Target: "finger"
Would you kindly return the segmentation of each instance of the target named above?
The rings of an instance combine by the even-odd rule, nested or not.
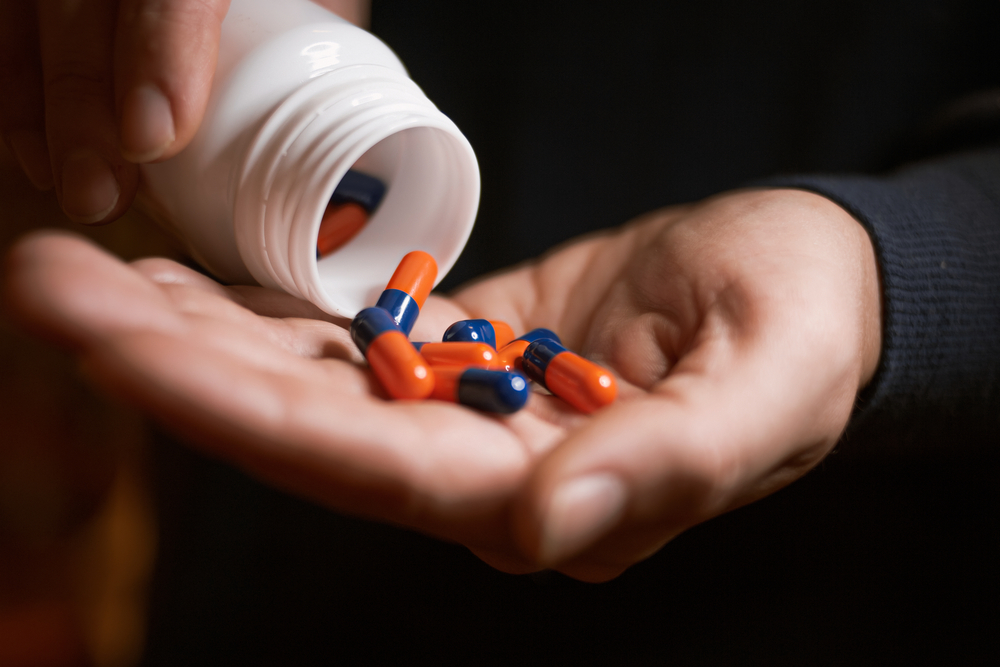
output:
[[[317,0],[317,4],[323,6],[347,20],[361,27],[368,27],[370,20],[371,0]]]
[[[118,260],[79,236],[61,232],[44,231],[27,235],[12,246],[5,260],[4,295],[12,313],[30,328],[43,335],[76,348],[87,346],[109,331],[140,328],[168,331],[183,329],[184,323],[171,311],[169,301],[162,291]]]
[[[470,547],[471,552],[487,564],[496,569],[509,574],[527,574],[537,572],[542,569],[535,563],[527,559],[520,555],[513,555],[507,552],[493,551],[480,548]]]
[[[848,373],[807,372],[809,358],[848,359],[847,347],[830,340],[789,355],[790,339],[776,334],[748,347],[746,340],[721,336],[709,339],[684,358],[649,396],[614,405],[598,415],[539,465],[521,500],[516,518],[518,536],[526,551],[546,566],[557,566],[576,577],[595,581],[613,577],[635,562],[651,555],[673,536],[695,524],[776,490],[806,472],[828,452],[848,419],[858,381]],[[850,366],[831,361],[830,368]]]
[[[505,513],[511,493],[520,483],[536,450],[521,441],[552,439],[551,429],[526,413],[498,420],[458,406],[436,402],[386,402],[370,395],[369,375],[361,365],[332,360],[313,361],[290,354],[264,336],[255,341],[256,326],[240,320],[225,328],[225,319],[177,310],[178,302],[168,289],[196,291],[191,285],[158,285],[82,239],[64,234],[38,233],[18,242],[9,255],[4,283],[11,310],[34,329],[82,352],[88,371],[110,389],[188,435],[214,453],[236,462],[264,479],[343,510],[375,516],[495,550],[504,548],[496,534],[509,541]],[[219,295],[207,293],[218,305]]]
[[[270,318],[299,318],[317,320],[334,323],[344,329],[351,323],[348,319],[327,314],[311,303],[277,290],[250,286],[236,286],[226,287],[205,275],[171,260],[160,257],[151,257],[132,261],[130,267],[153,282],[162,285],[186,286],[236,303],[255,314]]]
[[[161,257],[147,257],[132,261],[129,266],[152,282],[164,285],[168,284],[189,286],[224,297],[229,296],[226,288],[214,280],[203,274],[169,259]]]
[[[216,64],[221,25],[229,6],[229,0],[122,0],[119,11],[115,60],[115,86],[120,117],[121,152],[130,162],[143,163],[169,158],[184,148],[195,134],[205,111]]]
[[[56,189],[64,212],[75,221],[87,224],[111,221],[124,213],[134,197],[138,179],[137,168],[121,157],[115,120],[112,73],[113,38],[116,4],[113,0],[39,0],[39,23],[48,143],[54,171]]]
[[[128,332],[93,348],[87,358],[87,370],[108,389],[150,412],[215,455],[226,458],[268,482],[339,509],[404,524],[451,539],[483,541],[505,521],[506,501],[527,470],[528,456],[501,423],[455,406],[433,402],[398,404],[372,398],[364,372],[358,366],[336,361],[324,374],[313,366],[296,366],[293,373],[257,368],[190,339],[156,333]],[[469,447],[472,436],[478,445]]]
[[[250,364],[273,369],[289,361],[285,358],[273,363],[273,345],[303,358],[333,357],[357,360],[361,358],[344,328],[306,318],[281,320],[258,317],[232,299],[228,289],[191,270],[164,259],[145,259],[128,266],[83,239],[70,234],[41,232],[27,237],[13,247],[8,258],[8,301],[26,324],[75,347],[85,346],[113,331],[132,330],[191,331],[180,317],[198,321],[203,339]]]
[[[191,324],[196,323],[203,342],[260,369],[277,370],[297,360],[275,354],[275,347],[294,357],[361,359],[346,330],[327,323],[305,319],[279,320],[258,317],[230,299],[226,289],[207,278],[167,260],[143,260],[130,267],[79,237],[63,233],[41,232],[28,236],[13,247],[7,259],[7,297],[13,311],[28,327],[73,348],[85,348],[115,331],[192,331]],[[143,271],[154,273],[161,278],[168,274],[174,279],[158,284],[149,281]]]
[[[326,313],[310,302],[295,297],[277,290],[251,286],[232,286],[225,289],[230,297],[251,311],[261,316],[277,318],[300,318],[317,320],[334,324],[343,329],[348,329],[351,319]]]
[[[52,170],[44,131],[44,108],[42,90],[42,78],[37,27],[37,16],[33,3],[22,0],[0,0],[0,134],[32,184],[40,190],[47,190],[53,186]]]

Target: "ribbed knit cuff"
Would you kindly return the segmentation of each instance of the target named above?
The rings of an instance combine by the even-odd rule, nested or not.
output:
[[[878,256],[883,290],[883,342],[879,367],[873,382],[861,393],[854,422],[863,422],[869,413],[878,412],[918,429],[921,423],[971,420],[991,431],[1000,423],[1000,148],[960,154],[912,165],[883,177],[796,176],[767,179],[765,186],[802,188],[830,198],[855,216],[869,230]]]

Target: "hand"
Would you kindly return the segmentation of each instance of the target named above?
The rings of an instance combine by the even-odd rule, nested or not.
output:
[[[221,27],[231,0],[0,0],[0,134],[34,185],[40,189],[55,188],[64,212],[74,221],[84,223],[109,222],[121,216],[131,204],[138,186],[138,164],[163,160],[175,155],[191,141],[204,115],[216,63]],[[327,0],[321,3],[356,23],[366,17],[367,0]]]
[[[506,320],[518,331],[543,326],[559,331],[567,345],[612,368],[621,378],[619,402],[588,417],[577,413],[553,396],[533,395],[526,411],[500,419],[444,402],[385,402],[340,323],[291,297],[256,287],[225,288],[170,261],[153,259],[125,265],[78,239],[46,233],[24,239],[10,254],[6,283],[8,302],[25,324],[76,349],[92,377],[190,436],[206,450],[241,465],[261,478],[338,509],[397,523],[465,544],[485,561],[513,573],[550,566],[582,580],[607,580],[655,551],[686,528],[779,489],[812,468],[833,446],[846,425],[857,392],[874,374],[880,347],[880,312],[877,270],[871,243],[859,223],[832,202],[806,192],[774,190],[730,193],[697,205],[656,212],[620,229],[573,243],[539,262],[478,283],[449,299],[431,297],[419,319],[413,339],[434,339],[453,320],[481,315]]]

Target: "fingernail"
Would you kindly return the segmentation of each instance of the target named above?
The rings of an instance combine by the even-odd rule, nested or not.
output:
[[[64,212],[74,221],[85,224],[95,223],[104,220],[117,204],[120,192],[119,185],[109,164],[94,151],[84,150],[72,154],[63,162],[62,175],[62,204]]]
[[[571,480],[560,485],[553,494],[542,522],[539,559],[542,564],[554,564],[578,552],[611,527],[621,518],[627,501],[626,487],[618,477],[605,473],[598,473]]]
[[[45,137],[41,132],[32,130],[20,130],[9,133],[8,140],[11,149],[24,172],[35,187],[40,190],[47,190],[53,187],[53,175]]]
[[[136,163],[152,162],[162,156],[175,139],[175,129],[170,102],[157,87],[150,85],[141,85],[131,90],[123,100],[123,107],[121,131],[122,155],[131,162]]]

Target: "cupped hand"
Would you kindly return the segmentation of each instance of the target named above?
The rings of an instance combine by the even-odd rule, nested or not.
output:
[[[224,287],[171,261],[152,259],[125,265],[76,237],[40,233],[21,242],[7,259],[7,302],[25,324],[75,349],[95,379],[190,436],[193,442],[270,482],[338,509],[410,527],[464,544],[492,565],[513,573],[549,566],[584,580],[607,580],[655,551],[688,527],[777,490],[805,473],[833,447],[847,423],[857,392],[873,376],[880,350],[880,302],[877,269],[870,239],[855,219],[828,200],[799,190],[733,192],[696,205],[658,211],[619,229],[572,243],[539,261],[479,282],[449,299],[431,297],[421,313],[413,339],[434,340],[455,319],[480,316],[506,320],[518,331],[541,326],[557,330],[569,346],[611,368],[621,380],[618,402],[586,417],[554,397],[534,393],[525,411],[499,418],[448,403],[385,401],[340,322],[293,298],[260,288]]]

